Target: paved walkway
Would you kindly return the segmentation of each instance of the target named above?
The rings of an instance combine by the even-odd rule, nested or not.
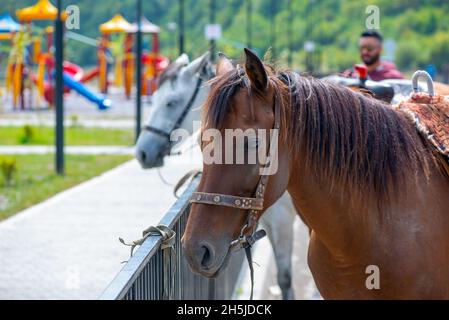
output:
[[[64,125],[67,127],[71,126],[75,124],[82,127],[91,128],[122,129],[131,129],[135,127],[135,120],[131,119],[90,119],[82,118],[75,121],[68,119],[64,120]],[[15,127],[21,127],[25,125],[38,126],[55,127],[55,121],[53,116],[47,116],[42,118],[37,117],[19,118],[8,118],[0,119],[0,127],[6,127],[4,126]]]
[[[119,243],[118,236],[128,240],[133,240],[141,236],[141,231],[150,225],[157,224],[159,220],[173,203],[172,187],[162,183],[156,170],[142,170],[137,162],[133,160],[96,178],[55,196],[0,223],[0,299],[96,299],[122,267],[120,262],[128,258],[129,248]],[[170,158],[160,172],[166,180],[175,183],[187,171],[197,166],[195,157],[184,156]]]
[[[126,99],[122,89],[115,88],[111,88],[110,93],[106,96],[113,101],[112,107],[108,110],[98,110],[97,106],[75,92],[72,91],[70,94],[64,96],[64,114],[69,120],[72,114],[80,118],[105,119],[134,119],[135,115],[135,98],[133,94],[130,99]],[[54,109],[49,108],[33,110],[13,110],[11,101],[11,97],[4,98],[0,102],[0,114],[9,118],[24,119],[30,119],[34,118],[38,119],[53,118],[55,113]],[[144,120],[150,110],[150,102],[148,98],[143,97],[142,110]],[[96,93],[99,91],[95,86],[88,85],[89,89]]]
[[[126,99],[122,90],[115,88],[111,88],[110,93],[106,96],[113,101],[112,109],[106,110],[98,110],[95,104],[90,102],[75,92],[65,95],[64,102],[64,106],[65,124],[69,126],[74,123],[73,119],[76,118],[76,124],[86,127],[115,128],[130,129],[135,127],[135,114],[136,110],[134,93],[130,99]],[[14,110],[12,107],[11,96],[0,98],[0,126],[22,126],[27,124],[37,126],[55,126],[55,110],[51,108],[32,110]],[[146,121],[152,108],[150,99],[146,97],[142,97],[142,120]],[[99,90],[94,86],[88,85],[89,89],[96,93]]]
[[[74,154],[97,155],[105,154],[112,155],[134,155],[134,147],[128,146],[65,146],[65,154]],[[27,146],[15,145],[13,146],[0,146],[0,154],[6,154],[10,155],[19,154],[42,154],[55,153],[55,146]]]
[[[133,160],[83,184],[61,193],[46,201],[22,212],[0,223],[0,299],[96,299],[123,266],[119,262],[128,259],[129,248],[119,244],[118,236],[130,241],[139,238],[143,229],[158,222],[175,200],[172,194],[172,187],[163,183],[159,175],[172,184],[178,181],[185,172],[199,166],[201,154],[185,147],[184,155],[167,159],[165,166],[160,169],[144,170]],[[308,236],[306,228],[298,221],[295,225],[296,234],[293,261],[293,274],[297,299],[320,299],[306,263],[306,255]],[[276,284],[276,271],[272,254],[254,257],[263,266],[268,266],[267,271],[257,270],[257,276],[263,277],[264,281],[257,281],[261,286],[257,295],[265,299],[280,299],[280,291]],[[132,153],[132,148],[118,147],[120,151]],[[246,299],[249,293],[239,298]],[[90,148],[99,152],[99,148]],[[266,254],[271,251],[263,250]]]

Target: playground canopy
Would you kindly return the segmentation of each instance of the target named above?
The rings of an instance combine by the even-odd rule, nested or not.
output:
[[[57,8],[52,5],[49,0],[39,0],[35,5],[21,9],[16,10],[16,14],[18,19],[22,22],[28,22],[36,20],[56,20],[58,12]],[[65,20],[67,16],[67,14],[64,10],[61,14],[62,19]]]
[[[9,13],[5,13],[1,15],[0,16],[0,33],[6,33],[15,32],[19,31],[21,27],[19,23],[15,22]]]
[[[0,16],[0,40],[6,40],[11,39],[12,35],[12,33],[19,31],[21,27],[18,23],[13,20],[9,13],[5,13],[1,15]]]
[[[106,22],[100,25],[99,29],[101,33],[105,34],[116,33],[121,33],[128,32],[132,29],[132,25],[121,15],[120,14],[116,14],[113,18]]]
[[[141,32],[144,33],[159,33],[160,31],[160,27],[154,24],[144,17],[142,17],[141,22]],[[134,22],[131,26],[131,27],[128,31],[128,33],[136,33],[138,28],[137,23],[138,22]]]

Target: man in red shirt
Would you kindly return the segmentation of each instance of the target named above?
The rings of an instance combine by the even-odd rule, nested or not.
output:
[[[404,77],[401,73],[397,68],[394,63],[380,60],[380,57],[383,50],[383,40],[382,36],[379,32],[375,31],[366,31],[361,34],[359,41],[360,56],[367,68],[369,78],[375,81],[379,81],[387,79],[404,79]]]

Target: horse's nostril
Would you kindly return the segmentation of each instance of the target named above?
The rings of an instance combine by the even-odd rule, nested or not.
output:
[[[201,249],[202,249],[203,254],[202,255],[201,264],[203,268],[208,268],[211,264],[213,260],[213,251],[209,245],[203,245]]]
[[[141,150],[140,155],[142,162],[145,162],[146,158],[146,154],[143,150],[142,152]]]

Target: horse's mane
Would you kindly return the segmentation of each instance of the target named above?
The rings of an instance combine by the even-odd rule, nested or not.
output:
[[[319,181],[327,181],[333,186],[346,186],[355,192],[373,193],[378,200],[385,200],[394,189],[400,185],[401,179],[408,175],[415,175],[420,169],[428,172],[427,161],[429,152],[411,124],[404,116],[385,103],[366,96],[342,86],[310,77],[304,77],[290,71],[275,72],[267,68],[270,85],[281,99],[281,128],[280,137],[287,143],[292,156],[302,155],[306,168],[310,169]],[[214,79],[211,85],[211,91],[205,105],[203,124],[220,129],[229,111],[233,95],[241,88],[249,89],[249,81],[244,73],[234,70]]]

